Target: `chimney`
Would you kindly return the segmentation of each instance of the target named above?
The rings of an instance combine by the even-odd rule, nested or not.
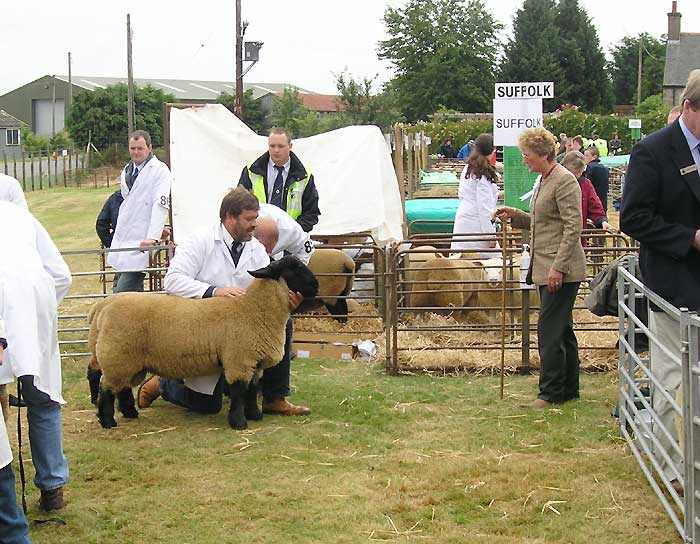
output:
[[[673,0],[672,5],[672,11],[666,15],[668,15],[668,41],[680,41],[680,33],[681,17],[681,13],[677,12],[677,1]]]

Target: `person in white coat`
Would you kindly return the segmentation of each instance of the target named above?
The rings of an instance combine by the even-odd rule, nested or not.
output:
[[[264,247],[253,235],[259,211],[259,200],[241,186],[227,193],[220,207],[220,222],[191,236],[178,246],[170,265],[164,281],[165,289],[169,294],[189,298],[206,298],[214,296],[236,297],[245,294],[245,289],[254,279],[247,271],[263,268],[271,262]],[[165,400],[200,413],[217,413],[221,410],[223,381],[220,373],[182,381],[153,376],[138,389],[137,402],[139,408],[149,407],[153,401],[161,395]],[[309,408],[294,405],[285,399],[290,392],[291,319],[287,324],[287,335],[285,343],[285,355],[277,366],[265,370],[262,378],[263,400],[263,412],[290,415],[304,415],[310,413]],[[301,294],[290,293],[290,307],[297,307],[301,301]]]
[[[27,520],[17,502],[14,474],[11,463],[13,458],[5,423],[5,415],[0,407],[0,542],[18,544],[30,544]],[[7,346],[3,321],[0,317],[0,366],[2,366],[4,355],[4,350]]]
[[[34,482],[41,492],[40,507],[45,511],[60,510],[64,506],[63,489],[68,479],[68,465],[63,452],[61,424],[62,382],[60,356],[57,335],[57,306],[66,294],[71,284],[71,276],[68,267],[45,229],[28,211],[12,203],[0,201],[0,253],[13,258],[0,259],[0,317],[5,321],[5,332],[8,345],[0,371],[0,384],[10,383],[19,378],[23,397],[26,403],[32,461],[36,472]]]
[[[167,166],[153,155],[150,135],[146,131],[138,130],[130,134],[129,145],[130,161],[121,172],[121,190],[124,200],[120,207],[119,218],[112,241],[111,250],[140,247],[144,250],[109,252],[107,261],[120,275],[114,290],[115,293],[127,291],[143,291],[144,270],[148,268],[149,258],[148,248],[158,244],[168,217],[172,176]]]
[[[304,231],[298,223],[290,217],[287,213],[276,206],[260,202],[259,214],[254,233],[255,238],[262,243],[270,257],[276,260],[288,253],[297,256],[304,264],[308,264],[314,249],[309,233]]]
[[[473,149],[461,174],[458,194],[460,202],[456,214],[453,231],[454,235],[470,233],[494,234],[493,240],[469,240],[465,239],[453,241],[451,245],[451,251],[473,251],[478,252],[480,257],[489,258],[494,255],[488,249],[497,247],[495,236],[495,228],[491,221],[493,211],[496,207],[498,198],[497,174],[489,159],[493,151],[493,137],[489,134],[482,134],[476,139]]]
[[[8,201],[27,209],[28,209],[27,203],[20,183],[14,178],[4,174],[0,174],[0,200],[4,201]]]

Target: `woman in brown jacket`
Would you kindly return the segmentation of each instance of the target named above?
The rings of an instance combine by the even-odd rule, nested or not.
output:
[[[582,225],[581,192],[576,178],[567,170],[555,162],[555,137],[544,128],[527,129],[520,135],[519,144],[523,159],[531,171],[541,174],[534,191],[530,206],[530,214],[507,206],[497,208],[496,215],[502,220],[511,219],[513,227],[531,230],[532,257],[527,282],[537,285],[540,298],[540,314],[538,322],[538,344],[541,363],[538,398],[524,407],[543,408],[555,403],[562,403],[579,397],[579,363],[577,339],[574,333],[572,313],[580,282],[584,280],[586,274],[585,257],[580,241]]]

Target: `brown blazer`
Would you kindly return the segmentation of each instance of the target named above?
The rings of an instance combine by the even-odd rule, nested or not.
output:
[[[535,285],[546,285],[550,267],[563,274],[563,282],[579,282],[584,280],[586,276],[585,256],[580,239],[582,227],[581,192],[577,179],[568,170],[557,164],[548,177],[539,183],[539,187],[533,196],[530,207],[530,215],[518,209],[511,220],[514,227],[531,230],[532,280]]]

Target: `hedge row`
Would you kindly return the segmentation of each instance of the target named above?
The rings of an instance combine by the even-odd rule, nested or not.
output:
[[[618,132],[623,145],[623,153],[629,153],[632,144],[628,124],[628,117],[609,115],[589,114],[576,110],[566,110],[557,116],[551,115],[545,117],[545,127],[557,136],[562,132],[571,136],[579,134],[589,139],[593,132],[598,132],[599,136],[609,141],[612,137],[613,132]],[[410,133],[422,131],[431,138],[430,153],[437,153],[440,144],[448,139],[452,139],[454,146],[457,150],[470,139],[474,139],[483,132],[493,133],[493,123],[489,121],[441,120],[440,121],[423,122],[403,127]],[[643,134],[649,134],[661,128],[665,125],[668,113],[667,109],[662,108],[640,114],[636,117],[642,119],[642,130]]]

